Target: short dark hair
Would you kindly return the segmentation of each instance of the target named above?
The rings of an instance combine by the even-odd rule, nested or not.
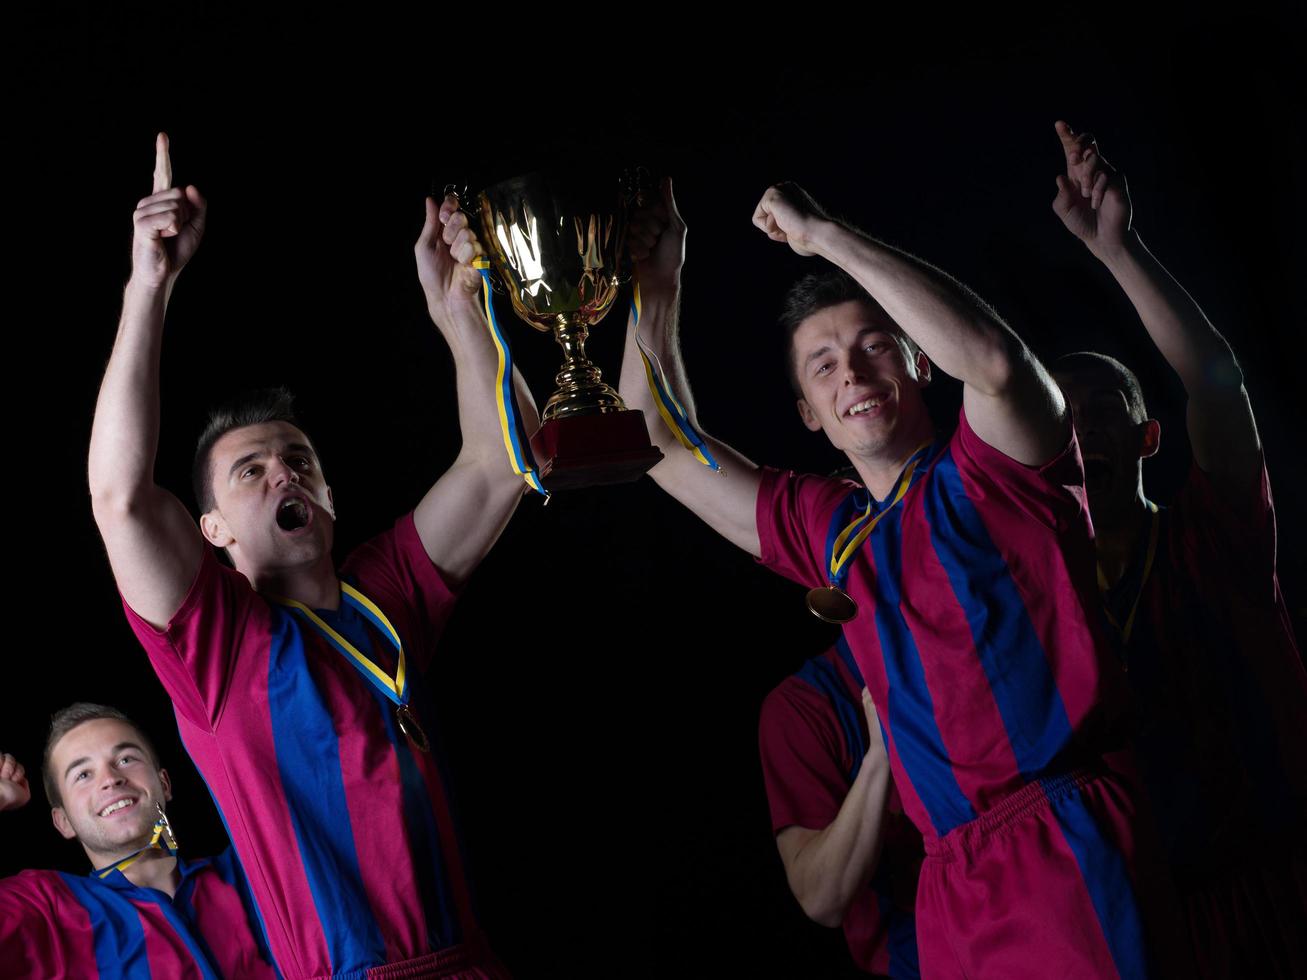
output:
[[[239,428],[277,421],[285,422],[302,428],[294,412],[294,396],[285,386],[243,391],[210,411],[206,425],[197,442],[192,470],[193,492],[201,514],[206,513],[215,506],[212,484],[211,455],[214,445],[226,433]]]
[[[117,708],[88,702],[76,702],[56,712],[52,717],[42,757],[42,778],[46,795],[52,807],[63,806],[58,777],[52,772],[50,763],[54,746],[72,730],[85,722],[102,719],[108,719],[120,721],[135,729],[155,768],[160,769],[159,756],[148,736],[136,723]]]
[[[819,272],[807,274],[795,283],[786,294],[779,319],[785,342],[786,371],[796,397],[802,397],[798,368],[795,362],[794,337],[800,325],[809,317],[827,308],[851,301],[857,301],[883,313],[883,307],[851,276],[839,268],[828,268]],[[921,348],[886,314],[886,319],[909,360],[914,359]]]
[[[1148,418],[1145,402],[1138,378],[1125,364],[1108,355],[1091,351],[1080,351],[1061,356],[1053,364],[1051,370],[1053,374],[1091,375],[1101,379],[1110,378],[1113,384],[1120,389],[1125,396],[1130,417],[1136,424]]]

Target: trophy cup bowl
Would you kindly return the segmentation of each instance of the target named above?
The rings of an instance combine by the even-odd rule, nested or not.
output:
[[[624,280],[627,223],[634,195],[630,180],[598,177],[587,173],[545,171],[505,180],[478,193],[474,209],[493,268],[518,317],[540,332],[552,333],[565,355],[554,391],[543,409],[541,428],[530,439],[543,485],[549,490],[635,480],[661,459],[663,454],[650,443],[642,412],[626,408],[617,392],[602,380],[600,371],[586,356],[585,343],[590,328],[609,314]]]

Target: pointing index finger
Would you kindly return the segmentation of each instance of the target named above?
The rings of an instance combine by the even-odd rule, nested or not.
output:
[[[169,141],[166,133],[160,132],[156,138],[156,158],[153,179],[153,194],[172,188],[172,171],[169,150]]]

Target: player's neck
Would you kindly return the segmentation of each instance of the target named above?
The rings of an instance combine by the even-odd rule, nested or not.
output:
[[[1099,565],[1109,585],[1114,585],[1125,573],[1133,559],[1147,528],[1151,512],[1140,481],[1128,506],[1111,519],[1095,523],[1095,545]]]
[[[178,869],[176,857],[164,851],[152,849],[141,854],[139,858],[123,871],[124,876],[136,886],[156,889],[172,897],[180,883],[180,873]]]
[[[858,456],[849,454],[849,458],[863,483],[877,500],[883,501],[893,493],[905,466],[914,453],[926,443],[933,441],[935,435],[932,424],[928,417],[922,417],[912,429],[904,431],[897,435],[892,444],[870,456]]]
[[[135,886],[153,888],[172,896],[180,882],[180,877],[175,856],[159,848],[142,849],[148,847],[150,835],[146,834],[137,840],[119,849],[106,852],[94,850],[84,845],[84,850],[94,869],[104,869],[134,855],[140,855],[121,872]]]
[[[340,598],[340,587],[331,556],[328,552],[308,565],[252,570],[241,570],[251,582],[256,591],[262,594],[295,600],[315,609],[338,609]]]

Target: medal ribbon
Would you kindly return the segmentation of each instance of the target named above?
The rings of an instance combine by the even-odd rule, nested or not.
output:
[[[634,322],[635,340],[643,362],[647,381],[659,414],[669,429],[682,445],[702,463],[718,473],[722,472],[721,466],[715,460],[705,442],[689,422],[687,413],[671,392],[657,358],[641,339],[639,325],[642,307],[639,283],[634,281],[630,314]]]
[[[340,587],[342,600],[357,610],[389,639],[396,650],[397,658],[396,674],[393,679],[351,642],[328,624],[313,610],[305,604],[293,599],[275,598],[277,602],[296,611],[319,631],[369,682],[399,708],[407,706],[411,693],[407,682],[406,659],[399,636],[383,612],[368,598],[352,586],[342,580]]]
[[[115,871],[122,871],[136,861],[146,852],[153,849],[166,850],[169,855],[175,856],[178,849],[177,842],[169,822],[161,807],[159,807],[159,817],[153,827],[149,843],[125,858],[106,868],[92,872],[96,877],[102,879]]]
[[[1151,501],[1145,501],[1151,512],[1151,518],[1148,542],[1142,572],[1135,596],[1123,628],[1119,623],[1106,600],[1110,589],[1101,565],[1097,567],[1098,584],[1104,599],[1103,607],[1105,615],[1109,622],[1121,635],[1123,644],[1128,644],[1141,598],[1155,560],[1160,528],[1160,511],[1157,505]]]
[[[523,477],[530,487],[548,499],[549,495],[538,478],[536,465],[516,407],[512,381],[513,373],[511,354],[507,340],[498,324],[493,307],[489,258],[477,256],[472,263],[482,277],[483,302],[488,326],[498,354],[498,370],[496,384],[498,414],[505,446],[514,472]]]
[[[867,503],[864,511],[841,529],[842,515],[848,511],[842,506],[835,514],[828,537],[828,573],[831,586],[838,589],[847,577],[849,562],[877,525],[903,497],[911,485],[914,473],[924,458],[922,452],[930,446],[931,442],[926,442],[917,448],[901,475],[891,500],[881,511],[873,516],[875,502],[870,493],[864,489],[858,492],[867,493]],[[856,501],[856,493],[849,500]]]

